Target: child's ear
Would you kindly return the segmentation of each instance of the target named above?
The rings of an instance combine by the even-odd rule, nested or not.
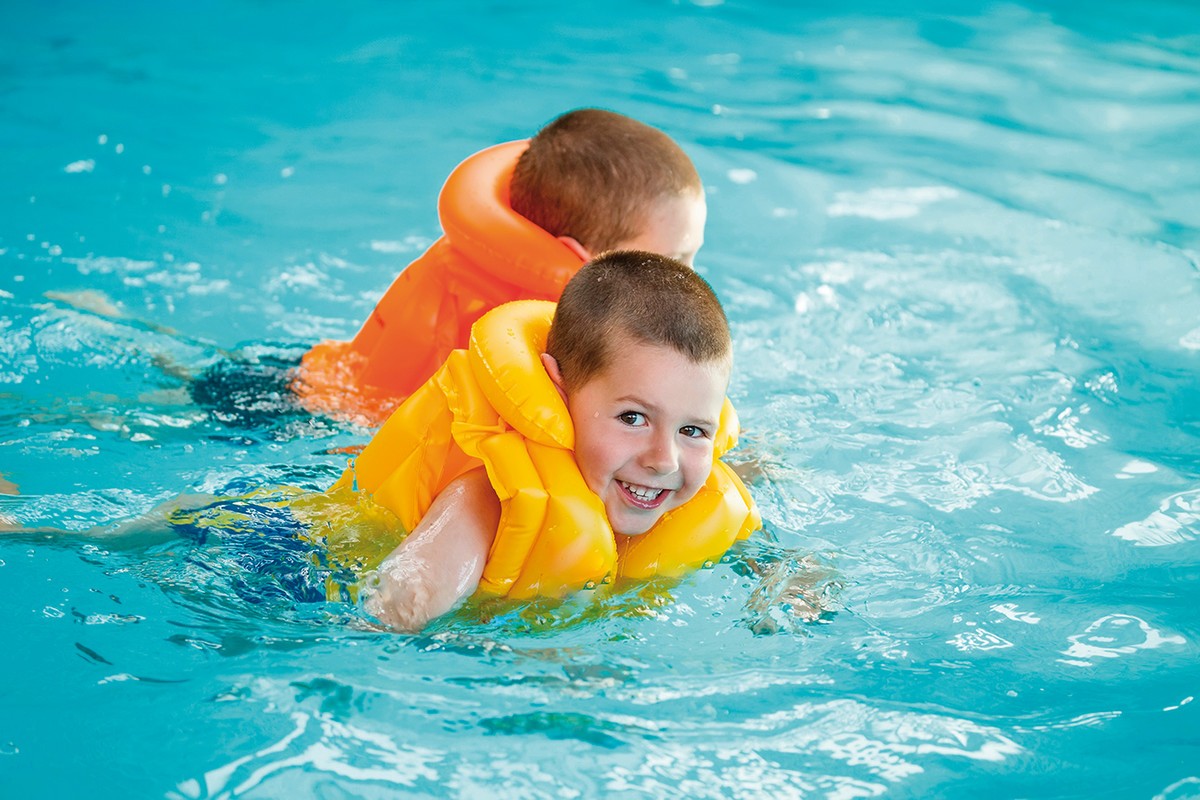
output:
[[[592,260],[592,253],[577,240],[569,236],[560,236],[556,238],[578,256],[582,261],[586,262]]]
[[[561,373],[556,359],[547,353],[541,353],[540,358],[543,366],[564,402],[566,402],[567,397]]]

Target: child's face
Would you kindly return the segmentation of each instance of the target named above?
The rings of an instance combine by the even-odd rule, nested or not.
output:
[[[728,381],[729,367],[725,361],[696,364],[672,348],[623,341],[614,346],[612,364],[566,397],[575,432],[577,462],[587,486],[602,499],[612,529],[618,534],[637,535],[646,532],[667,512],[688,502],[706,481],[712,469],[714,439]]]
[[[696,254],[703,243],[706,218],[706,204],[703,192],[687,192],[677,196],[665,196],[649,208],[641,234],[614,245],[613,250],[642,250],[669,256],[689,266],[693,266]]]

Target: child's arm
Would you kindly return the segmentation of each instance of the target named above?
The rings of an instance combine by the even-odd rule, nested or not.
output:
[[[453,480],[437,497],[426,514],[411,533],[380,565],[374,585],[369,589],[364,604],[367,611],[386,624],[400,631],[417,632],[431,620],[447,612],[459,601],[477,588],[499,522],[500,503],[484,471],[481,467]]]

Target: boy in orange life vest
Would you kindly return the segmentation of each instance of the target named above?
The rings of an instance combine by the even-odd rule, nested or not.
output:
[[[693,164],[679,146],[661,131],[617,113],[582,108],[557,117],[530,140],[498,145],[468,158],[449,177],[438,201],[444,235],[397,277],[353,341],[319,343],[304,356],[292,388],[310,412],[323,412],[377,426],[400,401],[432,375],[453,349],[466,346],[471,326],[486,310],[515,299],[556,300],[567,280],[592,256],[611,249],[639,249],[666,254],[690,266],[702,242],[706,211],[702,185]]]
[[[718,559],[733,542],[761,526],[752,498],[731,469],[717,458],[736,442],[737,418],[725,397],[732,361],[730,334],[723,310],[708,284],[683,263],[648,252],[613,251],[587,263],[567,285],[557,306],[536,300],[512,303],[489,312],[474,328],[470,349],[455,351],[436,375],[401,405],[332,490],[354,488],[394,511],[410,534],[383,562],[364,590],[366,610],[398,630],[416,631],[478,589],[512,597],[552,595],[601,583],[611,577],[673,576]]]

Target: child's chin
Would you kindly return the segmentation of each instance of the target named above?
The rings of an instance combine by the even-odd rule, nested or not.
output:
[[[635,537],[643,535],[653,528],[653,527],[661,518],[661,514],[652,520],[644,522],[640,521],[636,524],[630,523],[619,526],[621,527],[613,526],[613,531],[616,536]]]

